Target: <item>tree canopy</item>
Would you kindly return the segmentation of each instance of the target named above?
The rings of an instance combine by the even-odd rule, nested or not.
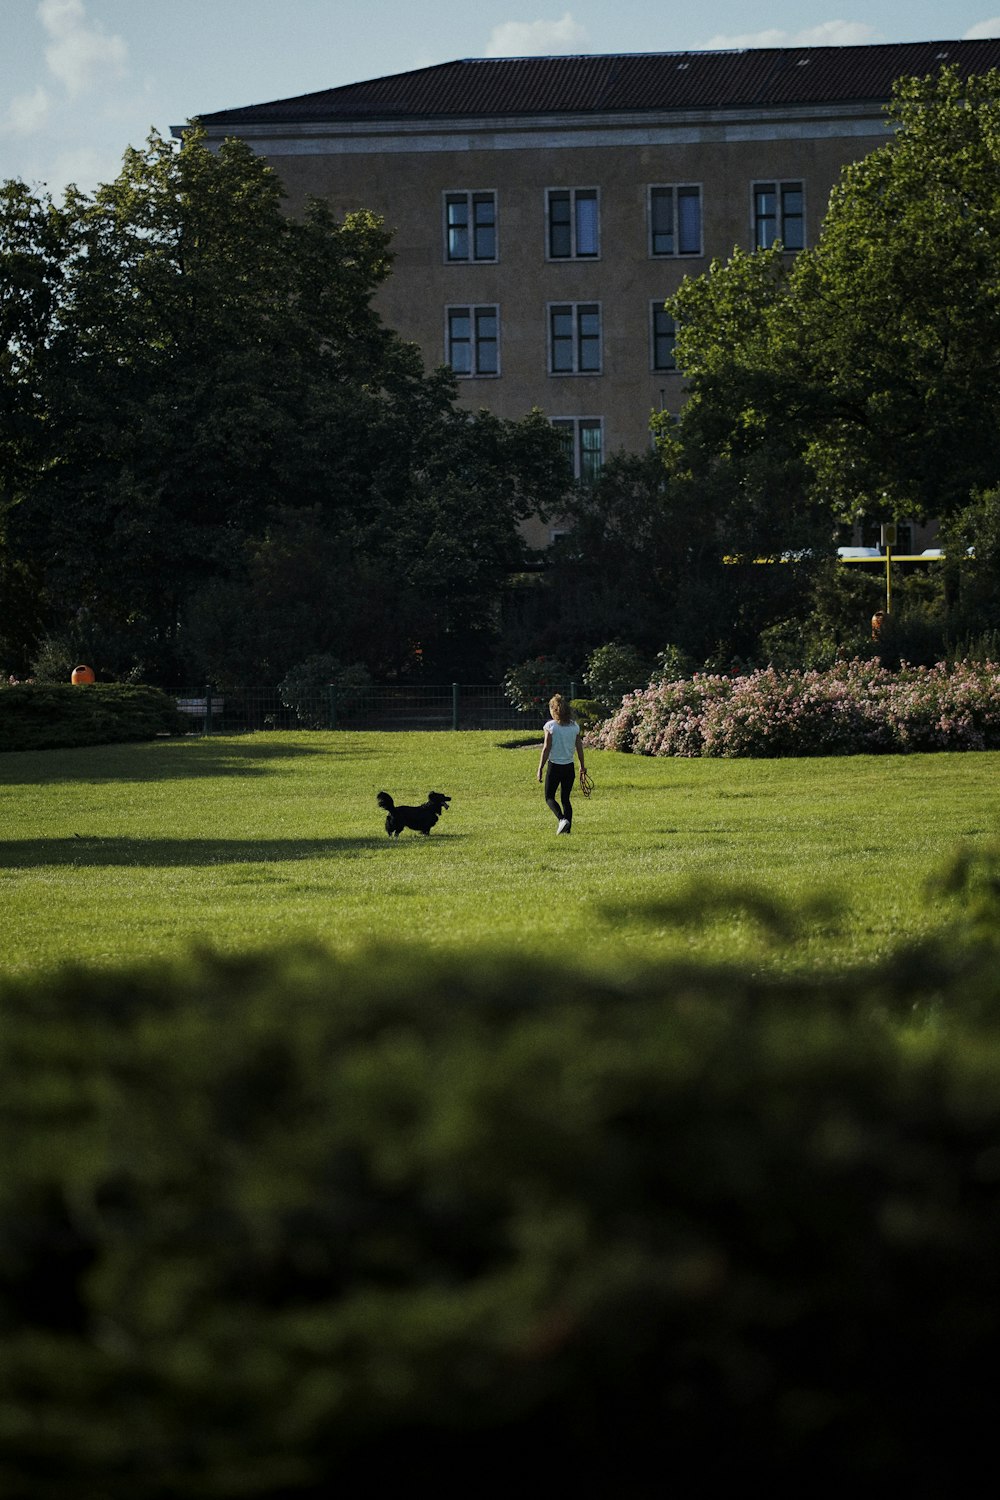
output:
[[[0,521],[6,649],[27,660],[43,634],[90,642],[108,672],[145,669],[158,679],[215,668],[278,675],[310,652],[350,650],[375,671],[400,671],[419,642],[428,659],[489,628],[499,588],[522,553],[516,523],[559,493],[564,477],[558,442],[540,415],[513,424],[458,409],[449,372],[425,372],[417,351],[381,323],[371,299],[391,268],[390,237],[380,219],[362,211],[336,223],[325,201],[312,200],[300,221],[284,213],[279,178],[245,143],[229,139],[215,153],[193,129],[178,147],[153,134],[144,150],[128,150],[119,177],[88,197],[71,188],[61,207],[13,182],[0,191],[0,450],[4,463]],[[283,628],[289,609],[297,612],[298,632]],[[327,560],[329,579],[315,577],[318,559]]]
[[[974,488],[997,483],[1000,471],[1000,73],[964,79],[947,67],[936,77],[900,80],[889,112],[893,133],[885,144],[845,170],[833,192],[818,243],[790,259],[781,248],[714,263],[706,276],[687,280],[670,304],[679,325],[678,359],[688,378],[689,397],[676,434],[661,424],[662,445],[671,469],[720,492],[738,533],[741,511],[751,516],[758,545],[769,546],[777,532],[794,548],[813,508],[839,519],[946,516],[965,505]]]

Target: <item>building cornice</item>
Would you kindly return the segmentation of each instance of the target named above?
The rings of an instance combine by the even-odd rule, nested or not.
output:
[[[300,155],[475,151],[644,146],[810,138],[887,137],[892,129],[881,100],[866,104],[737,108],[596,114],[440,118],[401,121],[397,118],[329,121],[306,120],[276,123],[213,124],[205,128],[210,145],[235,136],[265,155]],[[172,134],[179,137],[186,127],[172,127]]]

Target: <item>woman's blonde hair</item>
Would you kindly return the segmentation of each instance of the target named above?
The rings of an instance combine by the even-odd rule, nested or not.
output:
[[[549,709],[551,716],[561,724],[568,724],[572,722],[572,714],[570,706],[561,694],[557,693],[549,700]]]

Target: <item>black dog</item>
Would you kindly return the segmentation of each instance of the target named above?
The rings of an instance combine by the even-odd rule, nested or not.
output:
[[[389,837],[397,837],[405,827],[428,835],[438,820],[441,813],[451,801],[451,797],[433,791],[429,792],[424,804],[417,806],[396,806],[392,798],[386,792],[382,791],[377,794],[378,805],[387,811],[386,830]]]

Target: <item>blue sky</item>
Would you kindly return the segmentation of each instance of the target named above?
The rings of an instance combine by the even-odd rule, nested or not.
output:
[[[58,195],[70,180],[87,190],[115,175],[126,146],[142,144],[153,126],[163,133],[197,113],[278,98],[461,57],[681,50],[755,46],[837,44],[1000,36],[1000,0],[819,0],[703,0],[699,5],[671,6],[660,0],[456,0],[295,0],[0,0],[0,178],[21,177]]]

